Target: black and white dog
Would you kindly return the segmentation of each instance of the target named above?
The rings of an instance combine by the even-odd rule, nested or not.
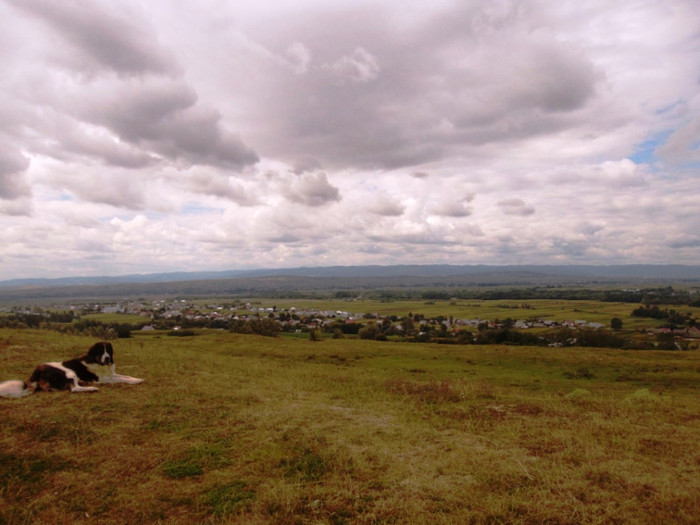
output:
[[[19,380],[11,380],[0,383],[0,396],[9,397],[21,397],[38,391],[69,390],[73,392],[96,392],[98,388],[90,385],[94,383],[116,383],[139,384],[144,380],[115,373],[114,351],[110,342],[98,342],[93,345],[84,356],[60,362],[51,362],[40,365],[36,368],[27,382]]]

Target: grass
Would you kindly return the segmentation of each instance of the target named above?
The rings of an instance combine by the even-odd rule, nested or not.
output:
[[[95,313],[93,314],[83,314],[80,318],[80,320],[92,320],[107,324],[113,323],[122,324],[144,325],[150,323],[150,318],[135,314],[115,313],[110,314],[102,313]]]
[[[634,317],[630,313],[639,305],[628,303],[605,302],[590,300],[564,300],[542,299],[514,300],[430,300],[398,300],[389,302],[366,299],[355,300],[267,299],[259,299],[251,302],[254,308],[276,306],[281,309],[295,307],[300,310],[313,309],[324,311],[346,311],[358,314],[371,313],[386,316],[394,315],[401,317],[410,314],[422,314],[427,318],[442,316],[446,318],[452,316],[456,319],[504,319],[508,318],[524,320],[529,318],[562,321],[582,319],[591,322],[597,322],[609,327],[611,318],[618,317],[623,321],[624,328],[628,330],[661,326],[665,321]],[[700,318],[700,307],[672,306],[668,309],[675,309],[682,313],[691,312],[695,318]]]
[[[424,345],[344,339],[315,342],[291,338],[268,338],[207,331],[196,337],[173,338],[142,334],[114,342],[119,372],[147,379],[142,385],[103,385],[96,394],[41,393],[17,400],[0,399],[0,524],[46,523],[329,523],[697,523],[700,507],[700,403],[700,355],[696,352],[635,352],[602,349]],[[26,378],[37,363],[81,354],[94,340],[49,332],[0,330],[0,379]]]

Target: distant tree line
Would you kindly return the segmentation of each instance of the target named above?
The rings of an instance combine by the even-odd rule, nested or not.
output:
[[[44,323],[72,323],[76,318],[76,314],[71,310],[66,312],[17,312],[11,313],[5,316],[0,316],[0,327],[22,327],[39,328]]]
[[[691,292],[687,290],[677,290],[670,286],[635,290],[619,289],[565,288],[560,286],[537,286],[526,288],[496,288],[482,289],[478,288],[464,289],[449,287],[430,289],[392,290],[380,290],[357,292],[339,291],[334,294],[335,299],[349,299],[353,297],[364,296],[390,301],[395,300],[421,300],[430,301],[458,299],[497,300],[524,300],[543,299],[566,300],[593,300],[605,302],[611,302],[632,303],[650,305],[684,305],[696,307],[700,307],[700,294]]]
[[[697,326],[697,321],[690,312],[684,314],[673,309],[661,309],[656,305],[650,306],[641,306],[633,310],[631,315],[637,317],[649,318],[663,320],[667,321],[666,325],[670,328],[676,328],[682,326]]]
[[[38,328],[55,330],[64,333],[87,335],[98,338],[106,339],[127,338],[131,336],[132,325],[125,323],[104,323],[98,320],[86,319],[80,319],[79,315],[72,311],[60,312],[43,312],[16,312],[0,317],[0,327],[7,328]]]

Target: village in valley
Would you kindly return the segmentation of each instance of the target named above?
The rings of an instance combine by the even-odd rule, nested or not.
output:
[[[210,303],[202,305],[183,299],[149,301],[129,301],[110,303],[57,304],[51,305],[51,310],[62,310],[73,312],[75,316],[97,314],[120,314],[141,316],[144,320],[141,330],[148,331],[160,329],[180,329],[184,326],[216,327],[221,324],[236,321],[246,322],[263,317],[275,320],[284,331],[306,331],[345,323],[349,325],[366,323],[371,320],[386,327],[390,324],[391,331],[399,332],[403,331],[402,319],[395,316],[383,316],[378,313],[335,310],[304,309],[295,307],[259,306],[251,302],[237,303]],[[514,320],[509,318],[504,320],[475,318],[463,319],[439,316],[427,319],[421,314],[410,315],[418,328],[439,325],[452,332],[467,328],[479,327],[524,329],[552,327],[587,328],[593,329],[604,328],[604,324],[583,319],[560,321],[541,319]],[[42,308],[28,307],[12,310],[26,314],[37,314],[43,312]]]
[[[673,309],[665,324],[623,332],[623,321],[616,316],[602,323],[599,315],[592,321],[579,312],[580,318],[553,319],[538,315],[529,303],[496,305],[508,315],[493,317],[482,316],[463,317],[446,313],[439,315],[408,312],[401,315],[343,309],[322,309],[294,306],[290,300],[280,301],[281,307],[263,300],[197,300],[171,299],[107,301],[61,304],[54,304],[46,308],[35,306],[6,308],[2,314],[5,325],[12,320],[30,326],[92,333],[97,336],[112,337],[130,337],[138,333],[163,332],[173,336],[194,336],[197,330],[209,329],[274,336],[282,334],[307,334],[312,339],[319,340],[325,337],[356,337],[381,341],[390,339],[414,342],[437,342],[451,344],[500,344],[562,346],[605,346],[642,349],[658,348],[683,349],[695,347],[700,339],[700,330],[692,314],[680,315]],[[649,318],[660,311],[657,307],[654,311],[636,310],[631,314]],[[345,303],[361,309],[368,304],[349,299]],[[448,312],[455,302],[445,304],[444,312]],[[424,307],[434,306],[434,301],[426,301]],[[520,310],[514,316],[511,310]]]

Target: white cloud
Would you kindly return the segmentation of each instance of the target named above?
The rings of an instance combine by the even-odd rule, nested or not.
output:
[[[24,172],[29,168],[29,160],[19,152],[13,151],[6,147],[0,145],[0,199],[7,199],[11,200],[30,195],[30,188],[25,179]]]
[[[341,80],[347,80],[362,83],[366,83],[378,78],[380,71],[380,67],[376,57],[361,47],[357,47],[352,54],[343,56],[332,64],[323,66],[335,75]]]
[[[286,54],[289,58],[295,73],[300,74],[306,73],[309,69],[312,59],[310,50],[301,42],[295,42],[287,49]]]
[[[47,0],[0,1],[0,236],[3,277],[63,273],[121,273],[180,269],[341,264],[562,262],[566,263],[671,262],[699,264],[696,233],[700,228],[698,162],[700,15],[692,1],[591,3],[455,2],[274,2],[264,5],[212,1],[180,2],[176,10],[167,2],[52,3]]]
[[[227,130],[221,123],[222,117],[218,111],[198,103],[196,92],[186,83],[163,78],[144,78],[138,80],[97,82],[82,94],[80,105],[75,107],[74,112],[89,123],[104,127],[121,140],[141,149],[145,155],[151,152],[176,162],[183,162],[187,165],[202,164],[233,168],[239,168],[255,163],[258,159],[257,155],[241,141],[237,135]]]

